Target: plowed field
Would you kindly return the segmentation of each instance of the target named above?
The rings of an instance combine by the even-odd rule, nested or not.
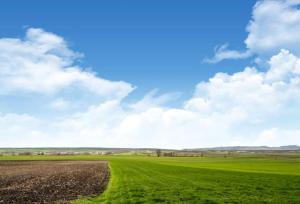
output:
[[[89,196],[98,195],[103,192],[108,181],[109,174],[107,162],[95,161],[0,161],[0,203],[23,203],[66,203],[71,200],[84,196]]]

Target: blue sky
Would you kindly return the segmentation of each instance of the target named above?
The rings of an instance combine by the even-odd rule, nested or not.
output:
[[[266,145],[270,146],[291,145],[300,145],[300,6],[300,0],[284,0],[230,1],[212,0],[190,1],[132,1],[109,1],[14,1],[1,1],[0,12],[0,147],[82,146],[101,147],[132,147],[189,148],[242,145]]]
[[[232,48],[239,49],[244,47],[243,41],[246,37],[245,28],[251,16],[251,10],[256,1],[237,1],[233,0],[225,1],[218,0],[188,1],[169,0],[141,1],[137,0],[75,1],[71,3],[67,1],[30,1],[2,1],[0,9],[0,37],[23,37],[26,27],[36,27],[63,36],[70,44],[72,49],[86,54],[83,62],[84,66],[92,67],[99,75],[112,80],[125,80],[135,85],[139,88],[132,94],[132,98],[141,97],[147,91],[157,88],[163,92],[170,91],[181,92],[186,95],[190,96],[196,83],[202,80],[206,80],[217,72],[222,71],[231,73],[242,69],[250,60],[240,61],[225,61],[217,65],[211,65],[202,63],[203,58],[213,55],[213,49],[216,45],[228,42]]]

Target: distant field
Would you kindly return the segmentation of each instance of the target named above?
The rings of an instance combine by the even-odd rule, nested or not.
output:
[[[226,158],[202,157],[151,157],[129,156],[107,156],[105,157],[95,156],[14,156],[10,157],[2,156],[0,160],[19,160],[105,160],[109,161],[111,172],[111,177],[106,191],[101,195],[95,198],[89,198],[78,200],[74,203],[300,203],[300,156],[295,155],[279,156],[270,156],[258,155],[260,156]]]

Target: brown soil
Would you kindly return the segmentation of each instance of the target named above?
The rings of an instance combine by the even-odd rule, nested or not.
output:
[[[84,196],[91,196],[98,195],[104,191],[109,178],[109,172],[107,162],[97,161],[0,161],[0,204],[18,204],[41,203],[68,203],[68,201]]]

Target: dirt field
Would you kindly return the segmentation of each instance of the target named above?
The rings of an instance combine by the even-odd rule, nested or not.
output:
[[[23,204],[28,203],[68,203],[68,201],[84,196],[97,195],[104,191],[107,183],[109,175],[108,166],[106,162],[96,161],[17,161],[0,161],[0,203],[8,204],[17,203]]]

